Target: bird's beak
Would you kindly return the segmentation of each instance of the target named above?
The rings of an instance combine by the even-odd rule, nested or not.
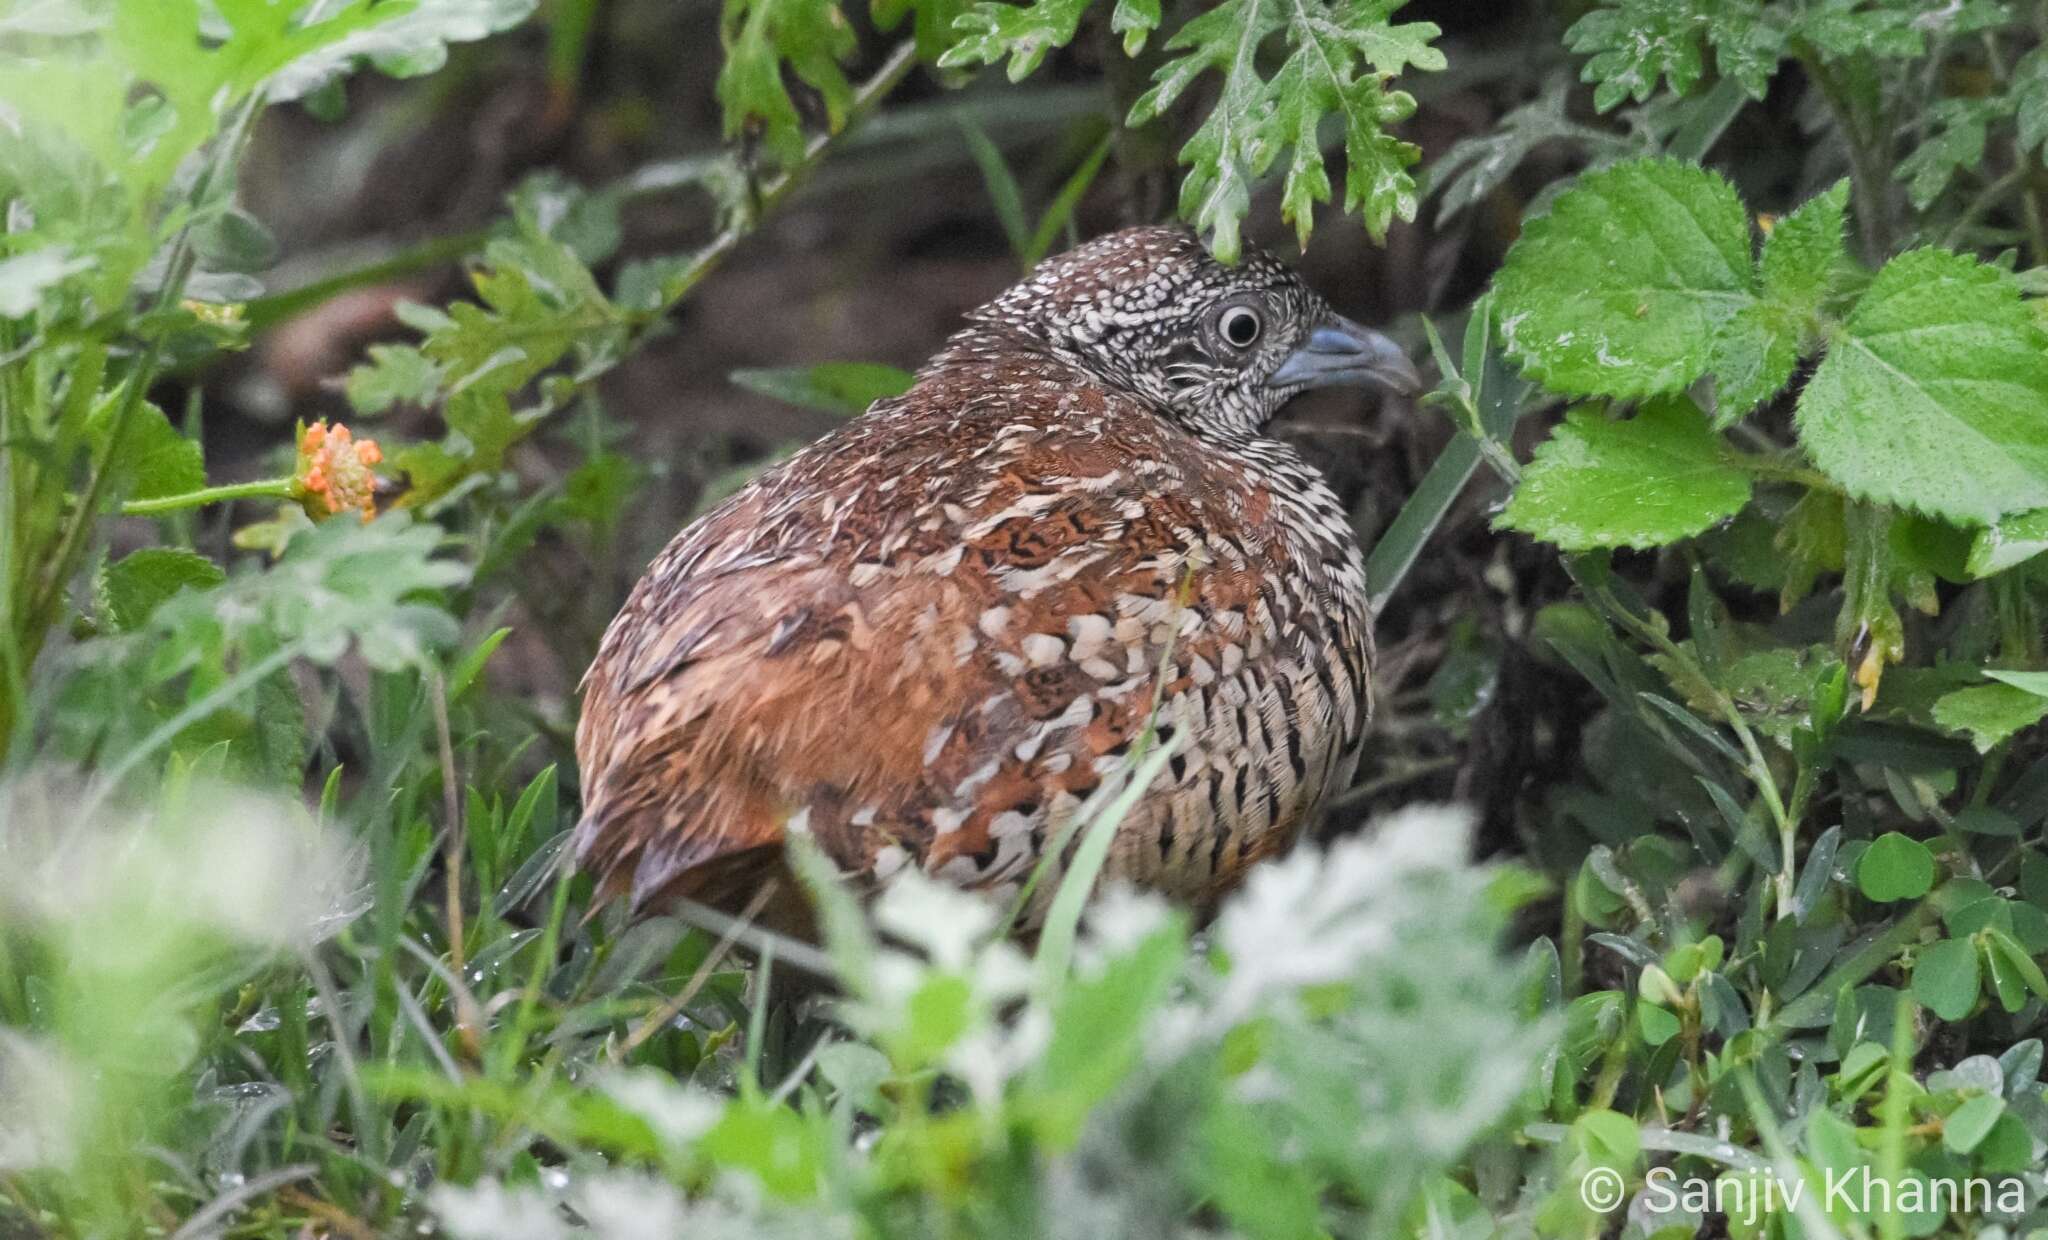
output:
[[[1377,385],[1408,396],[1422,390],[1420,375],[1399,346],[1388,337],[1334,313],[1313,329],[1307,340],[1284,360],[1267,381],[1270,388]]]

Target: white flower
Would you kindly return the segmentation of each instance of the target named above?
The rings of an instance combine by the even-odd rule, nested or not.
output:
[[[428,1204],[447,1232],[461,1240],[570,1240],[575,1234],[555,1202],[538,1188],[511,1188],[489,1180],[467,1187],[439,1184],[430,1192]]]
[[[717,1123],[724,1110],[721,1100],[703,1090],[681,1084],[665,1074],[650,1070],[608,1073],[597,1080],[598,1087],[610,1098],[648,1123],[660,1140],[672,1147],[693,1143]]]

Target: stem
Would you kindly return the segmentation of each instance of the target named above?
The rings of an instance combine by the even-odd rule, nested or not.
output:
[[[122,504],[120,511],[125,516],[157,516],[211,504],[251,498],[275,498],[288,499],[292,497],[293,479],[288,477],[252,481],[208,487],[175,495],[128,501]]]
[[[1867,262],[1875,266],[1891,252],[1893,244],[1890,144],[1866,132],[1859,111],[1845,83],[1823,61],[1814,49],[1802,48],[1797,58],[1827,103],[1848,144],[1857,219]]]
[[[293,317],[345,291],[384,282],[460,259],[482,247],[489,237],[489,230],[477,230],[446,237],[430,239],[401,250],[385,259],[282,292],[248,301],[244,307],[244,320],[254,332]]]
[[[70,579],[78,569],[126,436],[161,359],[169,327],[160,326],[152,335],[136,365],[129,375],[102,451],[39,583],[23,618],[26,624],[15,644],[21,669],[32,667],[48,631],[55,622]],[[212,185],[238,158],[252,129],[252,121],[262,102],[260,93],[248,99],[220,139],[214,157],[194,185],[187,201],[202,201]],[[175,237],[151,318],[160,316],[179,300],[195,261],[192,243],[192,225],[188,222]]]
[[[660,308],[664,312],[680,301],[759,227],[760,222],[786,199],[815,171],[828,153],[847,138],[904,79],[916,63],[915,41],[906,41],[898,45],[879,68],[857,88],[839,131],[814,136],[801,160],[759,188],[756,209],[721,233],[695,255],[677,284],[675,292]]]

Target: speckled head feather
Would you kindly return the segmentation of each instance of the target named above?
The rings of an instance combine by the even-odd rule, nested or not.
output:
[[[1258,247],[1246,245],[1241,263],[1226,267],[1211,256],[1192,233],[1179,227],[1156,226],[1119,231],[1045,260],[1024,280],[968,316],[972,323],[1029,341],[1173,413],[1193,431],[1233,442],[1258,432],[1300,388],[1272,388],[1267,381],[1317,325],[1333,317],[1326,302],[1303,284],[1295,272]],[[954,342],[972,344],[972,327]]]
[[[1415,372],[1391,341],[1335,315],[1286,268],[1259,252],[1226,269],[1177,228],[1114,233],[1054,259],[974,314],[903,395],[886,400],[760,477],[678,535],[650,567],[607,632],[587,677],[577,743],[585,803],[574,850],[605,892],[656,908],[683,896],[738,911],[780,875],[770,924],[801,929],[802,905],[781,863],[788,833],[806,832],[844,872],[874,882],[907,868],[1013,897],[1095,788],[1122,768],[1149,725],[1173,755],[1121,822],[1103,872],[1208,907],[1258,860],[1285,848],[1356,766],[1371,705],[1371,620],[1362,555],[1342,504],[1291,446],[1260,431],[1284,401],[1310,385],[1363,382],[1412,387]],[[1034,925],[1064,860],[1057,855],[1022,924]]]

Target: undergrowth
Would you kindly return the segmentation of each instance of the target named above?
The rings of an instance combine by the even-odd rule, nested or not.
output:
[[[1984,0],[1614,0],[1562,6],[1552,41],[1503,78],[1516,102],[1490,130],[1428,154],[1397,133],[1448,42],[1396,0],[1091,5],[1087,0],[725,0],[718,100],[729,146],[602,186],[532,175],[485,232],[421,248],[466,257],[466,296],[398,310],[408,338],[370,347],[345,381],[355,425],[316,422],[273,445],[266,477],[221,480],[203,455],[206,403],[179,381],[389,266],[266,292],[278,245],[238,196],[251,125],[268,108],[344,116],[353,74],[420,75],[535,18],[531,0],[16,0],[0,5],[0,815],[0,1234],[603,1236],[1249,1235],[2016,1236],[2048,1226],[2041,1040],[2048,948],[2048,222],[2048,39],[2039,8]],[[1209,926],[1075,867],[1028,954],[977,899],[908,877],[862,911],[817,856],[797,858],[827,927],[822,947],[600,908],[562,855],[577,799],[564,719],[495,686],[511,607],[535,603],[544,570],[609,582],[644,471],[598,387],[822,167],[840,160],[913,72],[954,88],[988,64],[1027,80],[1085,34],[1100,35],[1112,105],[1079,120],[1042,194],[966,112],[902,109],[964,137],[1020,264],[1059,247],[1102,172],[1162,145],[1184,218],[1227,260],[1267,209],[1299,239],[1512,203],[1520,235],[1474,304],[1422,323],[1454,437],[1372,549],[1375,601],[1390,602],[1461,494],[1570,587],[1446,660],[1429,688],[1454,739],[1512,642],[1579,683],[1585,717],[1538,720],[1572,763],[1499,811],[1520,859],[1475,866],[1470,810],[1402,809],[1262,868]],[[900,370],[852,362],[733,376],[761,393],[848,414],[905,384]],[[695,248],[620,258],[632,206],[679,195],[705,208]],[[1758,176],[1726,135],[1789,93],[1808,141]],[[1079,856],[1096,856],[1149,767],[1137,765],[1083,814]],[[584,38],[593,5],[561,2],[546,14],[553,40]],[[402,410],[433,412],[431,435],[367,433]],[[792,974],[836,1003],[772,1001]],[[536,474],[520,451],[543,440],[568,467]],[[538,636],[587,659],[571,628]]]

